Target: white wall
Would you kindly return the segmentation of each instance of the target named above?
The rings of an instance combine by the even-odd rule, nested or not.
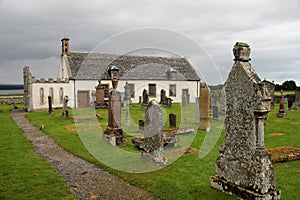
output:
[[[200,83],[196,81],[160,81],[156,80],[152,81],[136,80],[132,80],[134,81],[128,81],[128,83],[130,83],[134,84],[135,88],[135,98],[131,98],[133,103],[138,103],[139,101],[139,96],[142,96],[143,90],[146,89],[149,94],[148,84],[156,84],[156,98],[150,97],[150,100],[153,99],[157,100],[159,103],[160,99],[160,92],[163,88],[166,92],[166,96],[169,97],[169,85],[172,84],[176,84],[176,97],[171,97],[173,100],[173,102],[181,102],[182,98],[182,89],[188,88],[189,90],[190,98],[190,102],[193,103],[195,102],[195,97],[199,97],[199,85]],[[82,90],[89,90],[90,92],[90,99],[91,105],[94,101],[93,91],[95,92],[95,88],[98,84],[98,81],[94,80],[76,80],[75,83],[75,90],[76,90],[75,94],[77,94],[77,91]],[[121,93],[125,92],[124,85],[125,87],[126,81],[127,80],[120,80],[118,84],[118,91],[123,92]],[[109,87],[112,87],[111,81],[106,80],[102,80],[100,84],[109,84]],[[78,101],[76,98],[76,105],[78,105]]]
[[[62,107],[63,105],[64,104],[60,103],[60,98],[59,91],[62,86],[63,90],[63,96],[68,96],[69,98],[69,106],[72,107],[73,97],[73,87],[71,83],[72,82],[66,83],[51,83],[45,82],[47,83],[32,83],[32,100],[33,110],[46,109],[48,109],[48,100],[49,92],[50,88],[53,88],[53,92],[54,96],[53,101],[52,108]],[[44,102],[45,103],[41,104],[40,99],[40,88],[44,88]]]

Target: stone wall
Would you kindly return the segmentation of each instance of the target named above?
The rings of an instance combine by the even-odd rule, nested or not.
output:
[[[18,104],[23,103],[23,96],[18,96],[20,97],[0,97],[0,104],[6,104],[10,105],[14,103]]]

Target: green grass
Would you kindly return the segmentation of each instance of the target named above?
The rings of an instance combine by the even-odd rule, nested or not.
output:
[[[100,162],[89,153],[82,142],[77,132],[80,127],[87,127],[86,137],[94,138],[93,131],[93,127],[88,120],[83,120],[77,123],[77,131],[72,119],[66,120],[61,120],[61,110],[54,110],[54,116],[50,117],[46,111],[29,113],[28,112],[27,116],[35,126],[46,125],[43,131],[53,138],[64,148],[68,151],[101,167],[121,177],[132,184],[142,187],[148,190],[157,197],[163,199],[235,199],[210,187],[210,176],[214,175],[215,167],[215,160],[219,154],[218,150],[220,146],[224,141],[224,130],[219,137],[220,131],[213,131],[224,124],[221,122],[213,122],[214,129],[209,133],[202,131],[198,131],[196,136],[192,142],[191,147],[199,149],[202,145],[201,152],[204,158],[199,159],[199,151],[186,155],[184,155],[165,168],[156,171],[145,173],[127,173],[113,169]],[[270,119],[266,122],[265,133],[265,142],[267,148],[283,146],[289,146],[300,147],[300,130],[297,128],[300,123],[300,111],[287,111],[288,118],[276,118],[275,115],[279,108],[278,107],[270,112]],[[277,175],[277,187],[282,190],[282,199],[298,199],[298,188],[300,184],[300,161],[291,161],[284,163],[275,163],[274,165]],[[131,143],[132,136],[142,135],[137,132],[139,119],[143,119],[144,113],[137,104],[133,104],[130,109],[131,122],[132,126],[128,127],[123,126],[124,131],[127,136],[127,146],[120,148],[124,150],[137,153],[139,152]],[[174,104],[172,108],[168,108],[164,109],[164,115],[171,113],[177,114],[177,125],[186,126],[196,126],[192,123],[194,118],[193,113],[194,105],[180,109],[179,104]],[[103,130],[107,125],[107,110],[96,111],[104,118],[98,121]],[[189,137],[185,136],[181,136],[179,148],[189,143]],[[93,116],[88,108],[85,110],[80,110],[81,116],[88,117]],[[274,136],[268,135],[275,132],[284,132],[283,136]],[[109,155],[109,151],[104,149],[103,153]],[[164,128],[169,126],[167,121]],[[72,110],[70,110],[70,115],[72,118]],[[91,145],[98,144],[96,141]],[[209,151],[210,146],[214,147]],[[111,155],[110,159],[114,160]],[[182,119],[179,118],[182,114]]]
[[[1,105],[2,112],[0,114],[0,182],[0,199],[75,199],[74,195],[68,193],[68,189],[62,177],[51,168],[50,164],[34,152],[29,141],[23,137],[22,130],[15,125],[10,117],[10,110],[11,106]],[[22,107],[22,104],[17,106]]]
[[[298,91],[283,91],[284,96],[285,95],[294,94]],[[275,96],[281,96],[281,91],[275,91]]]

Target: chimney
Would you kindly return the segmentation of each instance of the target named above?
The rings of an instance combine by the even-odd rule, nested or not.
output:
[[[66,37],[65,36],[62,40],[61,38],[62,46],[62,57],[64,55],[68,55],[69,53],[69,41],[70,39]]]

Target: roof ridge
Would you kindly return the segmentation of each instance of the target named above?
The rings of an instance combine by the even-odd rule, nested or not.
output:
[[[174,57],[158,56],[144,55],[128,54],[119,54],[113,53],[101,52],[85,51],[71,51],[68,53],[79,53],[86,54],[103,55],[107,55],[119,57],[131,57],[148,58],[154,58],[158,59],[156,58],[169,59],[176,59],[180,60],[182,59],[187,60],[186,57]]]

